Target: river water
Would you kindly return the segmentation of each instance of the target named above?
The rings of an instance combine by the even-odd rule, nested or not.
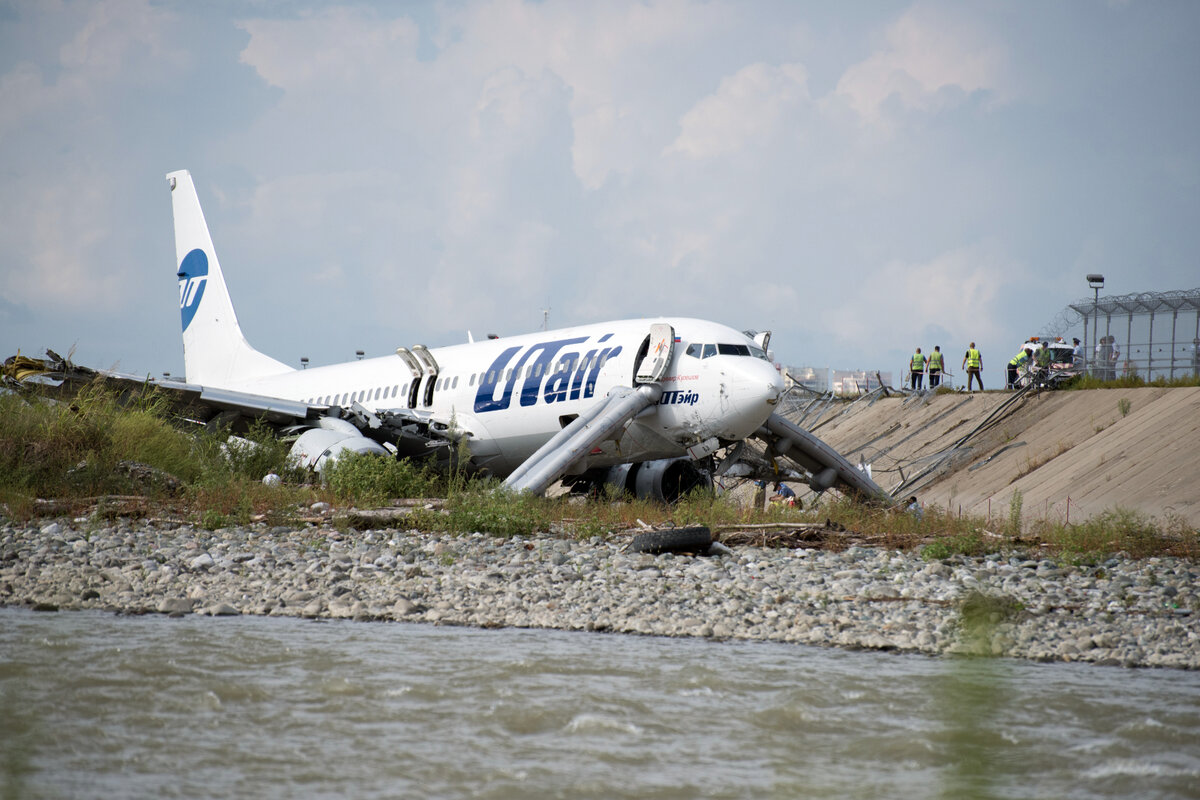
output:
[[[0,797],[39,798],[700,798],[826,798],[933,797],[1060,798],[1200,798],[1200,673],[986,659],[945,659],[752,642],[726,642],[531,630],[485,630],[396,623],[316,622],[276,618],[122,617],[96,612],[41,613],[0,608]]]

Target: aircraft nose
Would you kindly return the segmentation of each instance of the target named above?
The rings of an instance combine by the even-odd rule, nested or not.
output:
[[[729,368],[725,389],[729,405],[723,437],[732,440],[744,439],[758,429],[774,411],[784,391],[783,379],[779,372],[768,362],[757,359],[745,359]]]

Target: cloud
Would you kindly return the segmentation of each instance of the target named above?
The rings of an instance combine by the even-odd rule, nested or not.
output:
[[[885,347],[895,346],[897,333],[915,335],[933,325],[977,341],[1011,338],[1017,302],[1035,285],[1026,266],[1005,253],[1000,243],[988,241],[949,250],[920,263],[894,259],[870,271],[868,279],[856,282],[854,291],[813,311],[823,328],[837,331],[839,337],[858,342],[873,342]],[[951,346],[940,341],[945,351]]]
[[[129,270],[114,257],[109,247],[111,222],[109,199],[99,184],[67,182],[21,187],[23,203],[13,209],[14,216],[0,231],[0,249],[6,253],[6,268],[0,272],[0,294],[11,302],[39,310],[48,309],[60,312],[99,307],[115,308],[125,305],[122,284]]]
[[[362,93],[385,90],[401,81],[417,64],[416,54],[419,32],[415,22],[405,17],[389,19],[362,8],[331,7],[318,12],[306,12],[298,19],[246,19],[237,24],[251,36],[241,55],[241,61],[250,66],[270,85],[301,95],[332,89]]]
[[[589,190],[600,189],[610,178],[634,175],[658,158],[678,107],[687,102],[687,94],[679,92],[693,78],[685,73],[712,34],[736,20],[736,11],[721,3],[694,4],[683,0],[581,4],[570,2],[523,3],[513,0],[469,4],[447,15],[442,28],[455,31],[456,38],[445,41],[440,60],[454,69],[466,63],[512,65],[526,75],[552,74],[565,89],[572,130],[571,153],[575,177]]]
[[[962,102],[964,97],[982,90],[1002,95],[1006,50],[969,24],[958,22],[948,15],[917,7],[907,12],[886,30],[884,46],[866,60],[850,67],[838,81],[835,94],[868,123],[886,123],[888,103],[894,103],[903,111],[934,112],[944,107]]]
[[[776,67],[758,63],[744,67],[732,76],[722,80],[715,93],[703,99],[682,117],[680,135],[666,150],[693,158],[707,158],[739,151],[749,145],[760,142],[775,133],[789,107],[809,100],[806,69],[801,64],[786,64]]]
[[[98,2],[79,2],[48,4],[36,14],[20,14],[14,22],[6,21],[9,37],[45,39],[48,46],[38,53],[39,59],[21,59],[0,77],[0,136],[41,116],[63,112],[77,114],[102,102],[108,90],[127,82],[149,83],[161,80],[181,64],[182,58],[165,45],[175,16],[145,0],[102,0]],[[154,69],[130,69],[151,63]]]

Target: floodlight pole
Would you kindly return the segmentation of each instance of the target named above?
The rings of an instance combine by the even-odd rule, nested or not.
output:
[[[1086,278],[1090,286],[1094,291],[1093,318],[1093,341],[1091,345],[1094,354],[1094,349],[1098,344],[1098,297],[1099,291],[1104,285],[1105,277],[1101,274],[1088,274]],[[1094,360],[1090,361],[1093,365],[1091,371],[1094,376],[1096,374]],[[1085,322],[1085,340],[1086,338],[1086,320]],[[1085,355],[1086,359],[1089,355]]]

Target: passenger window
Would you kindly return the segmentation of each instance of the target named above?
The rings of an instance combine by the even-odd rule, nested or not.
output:
[[[458,377],[457,375],[453,377],[452,382],[452,388],[456,390],[458,382]]]
[[[716,345],[712,344],[705,344],[703,347],[703,353],[702,358],[708,358],[717,355],[717,350]]]
[[[469,378],[468,386],[473,387],[475,383],[475,375],[476,374],[472,373]]]

